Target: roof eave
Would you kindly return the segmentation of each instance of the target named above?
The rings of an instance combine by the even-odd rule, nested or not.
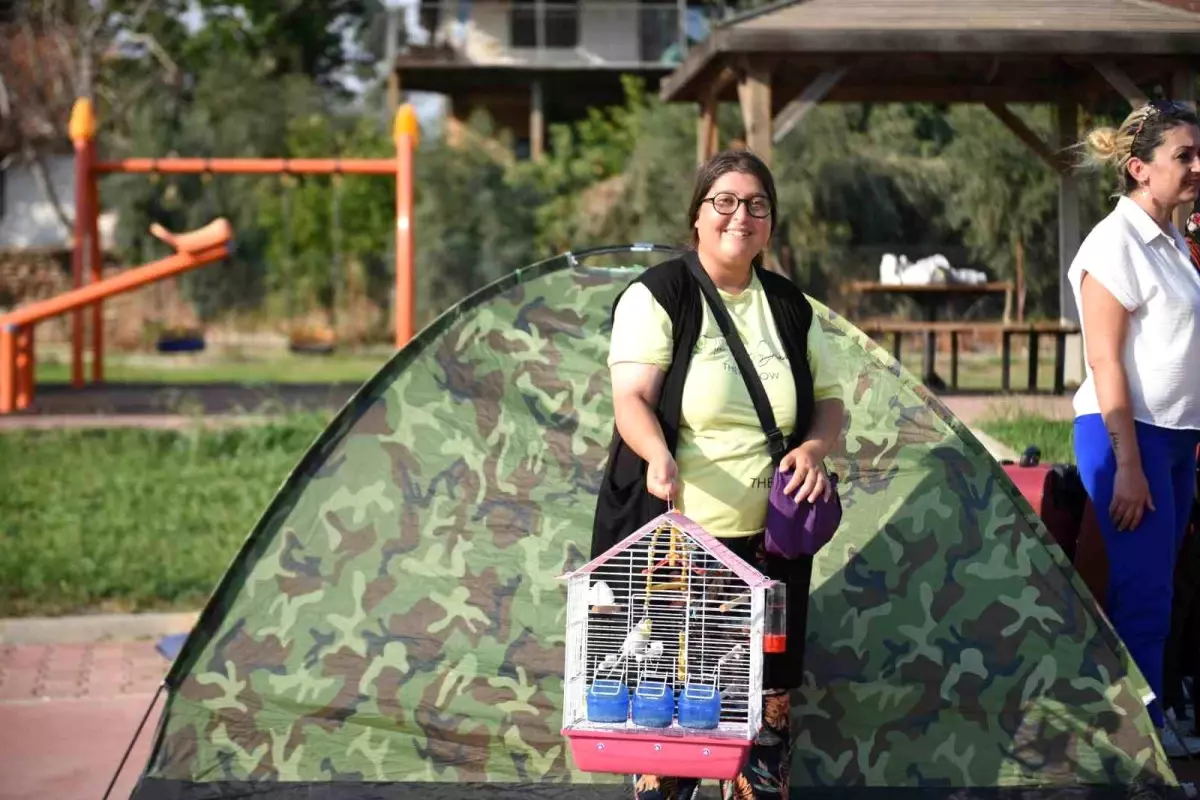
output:
[[[1200,31],[1090,32],[1083,36],[1077,31],[1022,31],[1014,30],[942,31],[820,30],[746,29],[730,28],[718,31],[703,44],[693,49],[683,63],[660,82],[660,97],[665,102],[699,101],[701,97],[703,78],[720,62],[735,56],[806,54],[844,55],[892,53],[987,54],[1019,53],[1024,55],[1121,57],[1126,56],[1183,56],[1200,66]]]

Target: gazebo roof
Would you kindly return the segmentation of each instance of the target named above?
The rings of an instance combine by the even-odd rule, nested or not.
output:
[[[1062,94],[1061,80],[1083,94],[1112,91],[1090,62],[1101,58],[1115,64],[1136,82],[1166,80],[1183,58],[1200,62],[1200,15],[1151,0],[793,0],[744,14],[716,27],[706,42],[693,48],[686,61],[662,81],[661,94],[666,101],[703,101],[724,69],[750,57],[788,68],[774,70],[776,87],[790,83],[797,92],[821,69],[847,67],[845,79],[828,95],[827,100],[1047,102]],[[725,85],[723,95],[729,100],[733,87]]]

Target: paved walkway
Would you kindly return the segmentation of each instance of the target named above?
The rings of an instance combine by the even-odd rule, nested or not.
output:
[[[98,800],[104,795],[117,767],[170,664],[155,649],[153,641],[0,645],[0,777],[0,799],[17,800],[52,798],[59,800]],[[161,699],[136,745],[110,797],[128,798],[146,763],[157,722]]]

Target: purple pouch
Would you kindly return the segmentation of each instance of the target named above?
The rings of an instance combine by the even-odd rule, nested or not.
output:
[[[783,491],[793,475],[792,471],[777,468],[772,482],[767,511],[765,533],[765,546],[768,553],[783,558],[794,558],[814,555],[832,539],[841,522],[842,508],[837,490],[838,475],[830,473],[829,478],[832,488],[829,501],[819,497],[814,501],[807,500],[798,504]]]

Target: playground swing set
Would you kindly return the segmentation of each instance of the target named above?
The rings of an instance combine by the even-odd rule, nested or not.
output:
[[[71,386],[84,387],[85,308],[91,310],[92,382],[103,383],[103,299],[173,277],[232,255],[234,231],[227,219],[220,217],[193,231],[175,234],[154,223],[149,232],[176,251],[171,255],[103,279],[98,229],[99,207],[98,176],[115,173],[216,175],[221,174],[334,175],[334,269],[340,256],[340,180],[342,175],[395,176],[396,186],[395,280],[394,323],[396,348],[402,348],[414,335],[413,157],[419,134],[414,110],[407,103],[398,109],[392,124],[396,158],[361,159],[211,158],[134,158],[115,161],[97,161],[95,153],[96,118],[89,98],[78,98],[73,108],[68,129],[75,151],[75,223],[72,250],[73,289],[51,298],[24,306],[0,316],[0,415],[28,409],[35,398],[36,368],[34,349],[34,326],[47,319],[71,313],[72,363]],[[293,341],[293,350],[328,351],[330,341]]]

